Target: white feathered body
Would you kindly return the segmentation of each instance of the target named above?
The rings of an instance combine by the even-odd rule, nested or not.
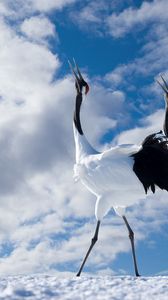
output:
[[[95,212],[97,219],[101,219],[108,212],[111,207],[114,207],[115,211],[121,216],[124,212],[124,208],[133,204],[144,197],[144,190],[141,183],[133,171],[133,158],[130,156],[141,149],[141,147],[136,145],[121,145],[111,148],[103,153],[99,153],[93,149],[87,141],[84,136],[80,136],[76,130],[75,129],[76,158],[76,163],[74,167],[74,175],[76,179],[80,179],[87,189],[97,197],[97,200]]]

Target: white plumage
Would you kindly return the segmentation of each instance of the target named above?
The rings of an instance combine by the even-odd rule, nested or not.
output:
[[[100,153],[93,149],[84,136],[79,134],[74,125],[74,133],[77,157],[76,158],[76,163],[74,166],[74,175],[75,179],[80,179],[87,189],[97,197],[97,200],[95,208],[95,213],[97,220],[101,220],[109,210],[113,207],[117,213],[121,216],[121,212],[124,213],[124,208],[133,204],[143,197],[144,197],[144,191],[142,185],[132,170],[133,170],[133,158],[129,156],[141,149],[141,146],[132,144],[120,145]]]

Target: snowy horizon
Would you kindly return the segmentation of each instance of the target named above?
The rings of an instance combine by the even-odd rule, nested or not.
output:
[[[15,276],[1,279],[0,284],[0,299],[17,300],[21,299],[46,300],[58,299],[65,300],[76,299],[101,300],[103,299],[108,300],[112,299],[119,300],[133,300],[148,299],[155,300],[157,299],[162,300],[166,300],[168,291],[167,282],[167,276],[153,277],[145,277],[137,278],[129,276],[97,276],[93,277],[85,276],[81,278],[67,277],[63,277],[43,275],[28,275],[26,276]]]
[[[1,0],[0,5],[0,153],[0,213],[0,276],[41,273],[53,274],[76,273],[93,235],[96,220],[94,214],[95,197],[88,192],[79,182],[75,183],[73,179],[73,166],[75,159],[75,154],[72,125],[75,94],[74,81],[68,65],[68,59],[75,58],[90,86],[90,92],[83,104],[81,115],[83,129],[88,140],[98,150],[107,149],[116,144],[141,143],[145,136],[162,129],[164,117],[164,102],[163,93],[156,80],[161,72],[168,81],[167,52],[168,48],[167,25],[167,14],[168,2],[164,0],[144,1],[140,0],[116,1],[71,0],[32,0],[22,1]],[[134,232],[140,273],[145,276],[168,274],[167,254],[168,240],[168,193],[160,191],[154,196],[150,195],[127,210],[127,217]],[[112,210],[102,221],[99,240],[84,269],[85,274],[108,275],[134,275],[128,234],[122,220]]]

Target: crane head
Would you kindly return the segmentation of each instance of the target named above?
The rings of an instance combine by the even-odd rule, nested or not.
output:
[[[162,83],[159,83],[161,82],[157,80],[158,83],[161,87],[165,93],[165,98],[167,105],[168,103],[168,85],[166,81],[162,75],[160,75],[161,80],[162,78]]]
[[[73,75],[74,75],[75,79],[75,85],[77,92],[77,94],[82,94],[83,88],[85,88],[85,96],[89,91],[89,87],[88,83],[84,80],[82,75],[81,74],[80,70],[77,64],[73,58],[74,66],[74,68],[72,65],[70,61],[68,61],[69,65]]]

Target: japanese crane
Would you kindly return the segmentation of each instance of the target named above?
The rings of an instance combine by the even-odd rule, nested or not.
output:
[[[143,198],[149,190],[155,194],[155,186],[168,191],[168,86],[162,75],[161,77],[163,84],[158,82],[164,91],[166,103],[163,131],[147,136],[141,145],[129,144],[118,145],[103,152],[99,152],[92,147],[84,135],[80,118],[80,112],[83,99],[83,90],[86,95],[89,91],[89,85],[83,78],[78,66],[74,60],[74,66],[69,62],[70,67],[75,78],[76,96],[73,124],[74,136],[76,152],[76,162],[74,166],[74,176],[79,179],[82,183],[91,193],[95,195],[97,199],[95,207],[95,214],[97,221],[95,232],[90,245],[79,270],[76,276],[80,276],[87,259],[91,251],[98,239],[99,230],[102,219],[109,211],[113,207],[115,211],[123,220],[128,230],[132,253],[135,275],[140,277],[138,269],[135,250],[134,239],[134,233],[130,226],[125,214],[125,209]]]

